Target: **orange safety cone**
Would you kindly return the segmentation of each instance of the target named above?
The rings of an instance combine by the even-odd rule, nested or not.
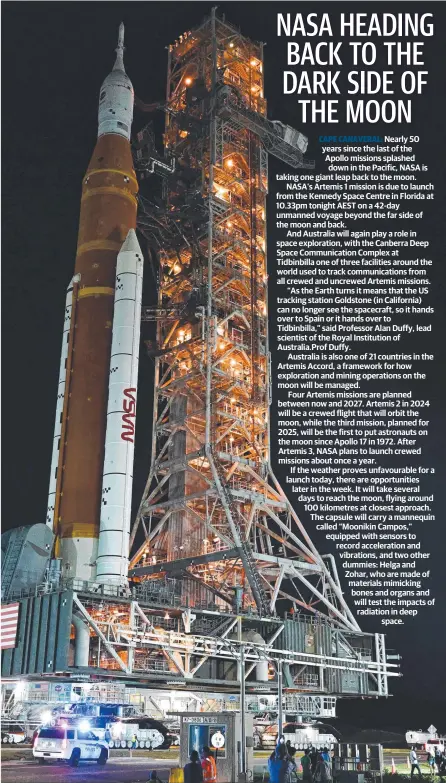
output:
[[[396,774],[397,770],[396,771],[396,767],[393,757],[392,759],[391,774]]]

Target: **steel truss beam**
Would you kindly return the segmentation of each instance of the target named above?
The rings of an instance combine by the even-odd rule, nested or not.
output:
[[[145,654],[162,655],[167,661],[171,676],[192,680],[203,665],[210,659],[233,662],[237,664],[243,659],[246,665],[244,676],[247,678],[256,664],[266,660],[274,664],[280,662],[284,665],[306,667],[318,667],[321,671],[346,672],[374,678],[378,684],[378,695],[386,695],[387,677],[398,676],[398,664],[387,663],[383,635],[375,634],[376,659],[362,658],[354,654],[347,655],[319,654],[278,648],[275,643],[285,629],[283,623],[274,629],[265,644],[251,641],[235,630],[241,621],[239,617],[226,618],[222,626],[215,629],[215,636],[190,633],[160,627],[158,618],[151,614],[136,601],[116,606],[116,610],[103,608],[98,598],[81,601],[75,593],[73,599],[75,605],[96,636],[100,641],[109,657],[107,668],[112,664],[127,675],[146,674]],[[189,628],[195,617],[189,610],[183,620]],[[123,650],[133,653],[125,665],[122,655]]]

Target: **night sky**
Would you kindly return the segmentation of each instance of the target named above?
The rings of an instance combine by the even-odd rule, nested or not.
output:
[[[45,520],[65,293],[74,268],[82,177],[95,144],[97,125],[97,102],[100,85],[112,66],[120,20],[126,24],[126,68],[139,98],[147,103],[165,98],[166,46],[210,12],[210,2],[3,2],[3,529]],[[269,116],[300,128],[310,138],[309,157],[320,163],[317,134],[353,132],[351,127],[301,125],[293,96],[282,96],[281,82],[286,50],[284,39],[275,37],[276,12],[329,12],[333,17],[342,11],[405,11],[434,12],[437,36],[425,40],[430,81],[423,95],[414,99],[414,121],[411,127],[367,126],[354,132],[398,134],[407,131],[420,134],[419,157],[428,163],[437,194],[421,230],[431,241],[430,255],[438,262],[432,276],[434,293],[429,303],[437,307],[431,349],[437,352],[436,365],[422,391],[431,398],[431,432],[422,463],[436,466],[437,473],[427,489],[436,493],[437,522],[426,526],[421,537],[423,549],[432,551],[432,591],[437,607],[387,634],[388,646],[402,655],[403,678],[390,684],[393,696],[386,704],[361,701],[339,703],[339,714],[345,721],[359,725],[382,725],[416,729],[433,723],[446,733],[446,669],[444,479],[445,401],[444,311],[446,274],[444,270],[445,170],[444,48],[446,17],[444,3],[409,2],[403,3],[325,3],[221,2],[218,9],[248,37],[265,41],[265,90]],[[137,424],[134,505],[138,504],[148,471],[152,373],[152,362],[141,352]],[[274,265],[274,173],[286,171],[286,165],[270,160],[269,265]],[[148,268],[145,279],[145,304],[153,298],[153,281]],[[376,618],[361,623],[365,631],[381,631]],[[135,111],[134,131],[146,123],[148,117]],[[327,549],[321,534],[319,539],[302,515],[316,544]],[[272,310],[275,292],[270,290]]]

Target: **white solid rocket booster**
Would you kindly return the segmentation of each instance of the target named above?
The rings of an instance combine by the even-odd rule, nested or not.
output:
[[[96,578],[98,582],[125,586],[127,582],[133,471],[135,427],[143,271],[143,257],[135,232],[131,228],[118,255],[117,261],[108,403],[98,553],[96,563]]]
[[[80,275],[75,275],[68,286],[67,289],[60,364],[53,442],[51,466],[46,519],[46,523],[53,531],[54,527],[54,521],[55,504],[57,485],[57,476],[59,460],[59,456],[61,445],[60,441],[62,432],[62,423],[67,377],[67,370],[66,366],[68,354],[73,311],[73,292],[80,279]]]

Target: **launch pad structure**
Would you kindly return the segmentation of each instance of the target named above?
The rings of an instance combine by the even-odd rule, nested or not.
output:
[[[387,659],[384,635],[362,633],[343,595],[334,557],[319,553],[273,473],[270,454],[271,367],[268,336],[268,283],[266,249],[266,203],[269,153],[295,168],[312,167],[304,157],[308,141],[296,130],[267,118],[263,79],[263,48],[213,12],[209,18],[169,46],[163,157],[157,154],[150,131],[139,135],[134,165],[141,178],[162,175],[163,205],[141,196],[138,227],[159,259],[158,304],[143,310],[143,320],[156,322],[156,341],[147,346],[156,363],[151,466],[132,534],[128,580],[121,566],[119,583],[67,575],[62,566],[61,578],[6,597],[21,604],[17,647],[3,651],[2,669],[4,678],[122,681],[132,686],[231,692],[274,693],[283,685],[309,717],[323,715],[336,697],[388,696],[388,677],[398,676],[398,666]],[[130,552],[121,555],[127,565]]]

